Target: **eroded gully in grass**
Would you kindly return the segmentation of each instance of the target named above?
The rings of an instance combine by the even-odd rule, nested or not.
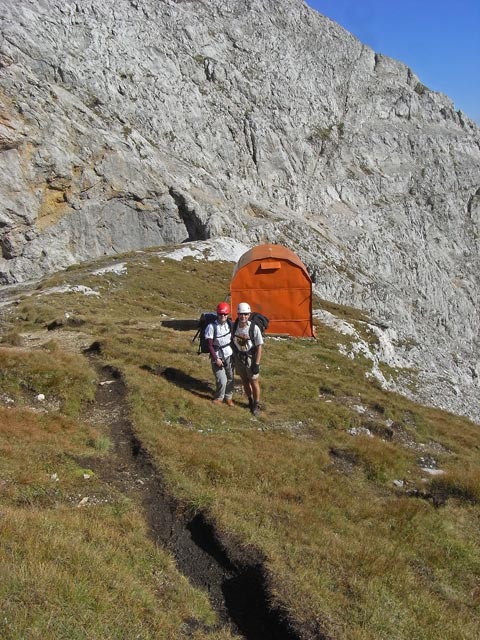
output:
[[[91,418],[110,426],[114,450],[107,458],[89,461],[98,475],[105,481],[142,504],[152,539],[172,553],[178,568],[192,584],[206,591],[222,625],[229,627],[233,632],[246,640],[299,640],[324,637],[315,632],[313,636],[307,629],[300,629],[277,608],[269,604],[268,579],[260,555],[242,550],[224,535],[220,538],[214,526],[200,513],[192,516],[175,500],[166,494],[161,475],[135,435],[128,414],[125,385],[118,371],[101,365],[97,355],[90,350],[88,357],[100,376]]]

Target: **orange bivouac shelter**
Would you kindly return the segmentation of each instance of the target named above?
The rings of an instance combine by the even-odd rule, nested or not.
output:
[[[268,317],[270,321],[267,334],[286,334],[292,336],[313,337],[312,310],[312,283],[305,266],[298,256],[291,250],[281,245],[265,244],[253,248],[242,255],[236,264],[230,286],[232,310],[235,316],[237,305],[241,302],[248,302],[253,311],[257,311]]]

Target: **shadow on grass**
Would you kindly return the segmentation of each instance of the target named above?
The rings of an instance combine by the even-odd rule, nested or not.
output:
[[[164,320],[161,322],[161,326],[174,329],[178,331],[191,331],[197,329],[199,323],[198,319],[194,319],[178,320],[173,319],[169,320]]]
[[[213,392],[212,386],[208,382],[193,377],[181,370],[173,367],[160,367],[162,366],[152,367],[147,365],[142,367],[144,369],[156,375],[160,376],[179,387],[203,399],[211,399]]]

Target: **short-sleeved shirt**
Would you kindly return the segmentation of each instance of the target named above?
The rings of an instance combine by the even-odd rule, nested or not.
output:
[[[216,320],[205,328],[205,338],[209,339],[213,339],[213,346],[215,351],[220,358],[223,359],[230,357],[233,352],[231,346],[230,347],[232,337],[229,323],[227,322],[221,324]]]
[[[264,340],[258,325],[255,325],[253,334],[254,342],[252,343],[249,333],[251,323],[249,320],[246,326],[242,328],[239,323],[236,329],[233,337],[233,341],[236,348],[241,353],[247,353],[251,351],[254,346],[256,347],[264,344]]]

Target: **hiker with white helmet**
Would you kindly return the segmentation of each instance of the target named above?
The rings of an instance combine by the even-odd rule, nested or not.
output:
[[[230,311],[230,305],[225,302],[220,302],[216,307],[217,318],[206,327],[205,332],[205,337],[208,345],[211,361],[212,370],[214,374],[216,383],[216,388],[213,403],[221,406],[224,400],[228,406],[233,406],[232,394],[233,396],[234,377],[231,341],[232,338],[231,333],[232,324],[229,318]]]
[[[238,303],[237,311],[238,317],[233,326],[232,330],[233,338],[232,342],[233,348],[235,368],[241,379],[247,397],[249,408],[253,415],[258,416],[260,412],[259,402],[260,398],[260,386],[259,381],[260,363],[262,355],[263,341],[262,332],[257,324],[252,325],[250,319],[251,309],[249,304],[245,302]]]

